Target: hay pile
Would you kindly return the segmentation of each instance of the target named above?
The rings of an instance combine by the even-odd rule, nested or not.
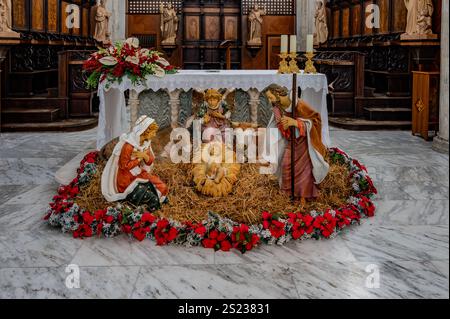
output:
[[[205,219],[209,211],[215,212],[238,222],[253,224],[261,221],[261,212],[266,211],[273,213],[284,213],[300,211],[323,210],[329,208],[337,208],[343,205],[352,192],[348,177],[349,173],[347,167],[335,164],[331,165],[330,173],[326,179],[321,185],[321,195],[316,201],[308,203],[306,207],[301,208],[299,203],[292,203],[288,195],[279,191],[277,181],[275,177],[259,174],[259,165],[251,164],[242,165],[241,173],[238,181],[235,185],[233,193],[223,198],[215,198],[207,197],[196,192],[192,180],[192,164],[183,164],[177,165],[167,162],[158,162],[155,167],[155,173],[169,186],[169,205],[164,205],[162,210],[156,213],[160,216],[182,221],[192,221],[199,222]],[[100,178],[105,164],[103,160],[99,164],[99,171],[88,186],[82,188],[78,202],[81,207],[93,211],[111,206],[102,198],[100,186]]]

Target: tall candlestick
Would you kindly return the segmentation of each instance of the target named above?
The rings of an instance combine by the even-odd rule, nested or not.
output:
[[[281,38],[281,47],[280,52],[283,53],[288,53],[288,35],[282,35]]]
[[[314,50],[313,45],[314,40],[314,36],[312,34],[308,34],[310,35],[307,35],[307,47],[306,52],[310,53],[311,51],[311,54]]]
[[[297,36],[295,35],[291,35],[290,38],[290,53],[296,53],[297,51]]]

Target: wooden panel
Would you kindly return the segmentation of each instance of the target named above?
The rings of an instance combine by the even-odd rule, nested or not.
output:
[[[268,36],[267,47],[267,54],[268,62],[267,60],[268,69],[277,69],[279,68],[280,58],[279,56],[281,47],[281,36]]]
[[[13,8],[13,20],[15,28],[20,29],[28,28],[27,27],[27,18],[26,20],[27,12],[26,1],[24,0],[16,0],[12,2]]]
[[[220,27],[221,29],[220,22],[220,17],[218,16],[205,16],[204,20],[205,30],[205,40],[220,40]]]
[[[44,0],[32,0],[31,5],[32,3],[32,29],[35,31],[43,31],[45,30],[44,25]]]
[[[394,9],[392,13],[393,17],[393,28],[392,32],[404,32],[406,28],[406,26],[407,10],[403,1],[394,1],[393,5]]]
[[[361,5],[359,4],[355,5],[354,5],[352,9],[352,35],[361,35]]]
[[[379,5],[381,14],[380,19],[380,28],[379,33],[385,33],[383,34],[389,33],[389,27],[390,7],[390,1],[392,0],[379,0]]]
[[[367,6],[368,6],[374,3],[372,2],[374,1],[370,0],[364,2],[364,11],[366,12],[365,15],[365,21],[371,13],[367,13]],[[373,33],[373,29],[372,28],[368,28],[364,20],[364,33],[365,35],[369,35]]]
[[[225,20],[225,39],[228,40],[238,40],[238,17],[228,16],[226,16],[224,22]]]
[[[61,33],[65,34],[69,34],[70,32],[70,31],[65,22],[66,16],[67,16],[66,11],[67,6],[70,5],[66,2],[64,1],[62,2],[61,3],[61,9],[60,13],[61,19]]]
[[[350,35],[350,8],[344,8],[342,11],[342,36],[345,37],[349,37]]]
[[[47,18],[48,16],[47,30],[54,33],[58,32],[58,15],[57,17],[58,9],[58,1],[56,0],[47,0]]]
[[[186,23],[185,24],[185,39],[188,40],[197,41],[195,40],[200,40],[200,17],[198,16],[186,16],[185,19]]]
[[[82,30],[83,30],[82,34],[84,37],[88,37],[89,35],[89,9],[87,8],[83,8],[82,13]]]
[[[333,37],[335,38],[339,38],[340,36],[340,10],[338,9],[333,12]]]

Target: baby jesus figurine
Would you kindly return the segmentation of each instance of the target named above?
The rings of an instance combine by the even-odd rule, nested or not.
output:
[[[276,85],[271,85],[266,94],[273,107],[274,114],[269,124],[268,129],[275,130],[276,134],[274,135],[267,131],[266,138],[266,151],[265,160],[277,165],[277,174],[279,181],[281,190],[289,194],[292,194],[292,176],[294,176],[295,188],[295,198],[300,199],[303,206],[306,204],[306,200],[314,199],[319,196],[319,192],[318,185],[327,177],[329,170],[329,165],[324,159],[328,149],[322,144],[321,130],[321,116],[302,100],[296,105],[297,110],[297,114],[296,118],[292,118],[290,111],[292,102],[286,89]],[[295,165],[292,165],[292,151],[294,154]],[[267,146],[270,150],[270,154],[267,156]],[[292,166],[296,169],[292,175]],[[292,127],[295,133],[293,136]],[[294,138],[294,144],[291,143]]]
[[[151,209],[158,209],[161,203],[164,203],[168,194],[168,189],[165,183],[158,177],[152,173],[155,157],[151,147],[151,141],[155,136],[159,128],[155,120],[143,115],[136,123],[131,133],[122,136],[107,164],[102,175],[102,192],[105,198],[110,202],[126,200],[137,206],[146,204]]]

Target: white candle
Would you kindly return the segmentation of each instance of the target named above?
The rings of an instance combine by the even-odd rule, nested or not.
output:
[[[288,35],[282,35],[281,38],[281,47],[280,52],[283,53],[287,53],[288,51]]]
[[[308,34],[310,35],[307,35],[307,47],[306,51],[309,53],[312,53],[314,51],[313,46],[314,36],[312,34]]]
[[[297,51],[297,36],[295,35],[291,35],[290,38],[290,53],[296,53]]]

